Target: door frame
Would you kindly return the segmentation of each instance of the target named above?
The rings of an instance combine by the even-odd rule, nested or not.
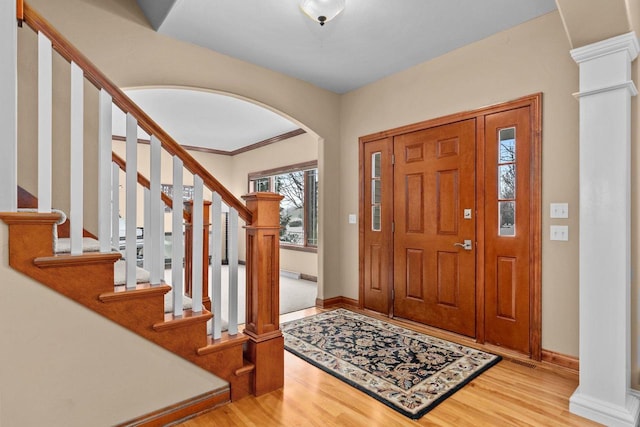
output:
[[[529,197],[530,215],[530,265],[529,269],[530,291],[530,328],[529,337],[531,358],[540,361],[542,356],[541,339],[542,320],[541,277],[541,254],[542,208],[541,200],[542,180],[541,171],[542,93],[537,93],[513,100],[470,111],[453,114],[363,136],[359,138],[359,308],[364,310],[364,217],[366,210],[364,190],[367,180],[364,174],[364,144],[373,141],[469,119],[476,119],[476,244],[476,341],[482,345],[485,341],[485,268],[485,243],[484,228],[477,224],[484,224],[485,182],[485,116],[496,113],[524,107],[530,107],[531,141],[530,181],[531,189]],[[388,313],[383,313],[393,318],[392,283],[388,288]]]

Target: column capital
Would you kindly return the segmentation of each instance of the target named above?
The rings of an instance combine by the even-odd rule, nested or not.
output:
[[[638,55],[640,48],[637,37],[633,31],[625,34],[575,49],[571,50],[571,55],[579,66],[580,76],[580,82],[579,93],[574,95],[579,98],[610,92],[625,90],[632,96],[637,95],[637,90],[632,78],[631,63]]]
[[[640,46],[635,32],[631,32],[625,34],[577,48],[571,50],[570,53],[575,62],[579,64],[583,62],[616,53],[626,51],[630,63],[637,57],[640,50]]]

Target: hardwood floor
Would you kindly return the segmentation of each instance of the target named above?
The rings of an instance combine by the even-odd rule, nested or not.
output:
[[[594,426],[599,425],[568,412],[568,399],[578,385],[577,373],[543,363],[515,361],[508,357],[475,379],[417,421],[410,420],[383,404],[285,351],[285,385],[283,389],[258,397],[250,396],[180,424],[183,427],[225,426],[359,426],[365,427],[414,425],[419,426]],[[310,309],[282,316],[282,322],[317,313],[318,309]]]

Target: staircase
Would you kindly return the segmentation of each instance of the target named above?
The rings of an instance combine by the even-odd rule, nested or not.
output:
[[[282,387],[284,375],[283,339],[279,327],[279,194],[255,193],[243,196],[245,203],[240,201],[136,105],[29,5],[17,0],[19,31],[35,31],[38,41],[38,115],[29,118],[38,129],[37,162],[30,164],[28,160],[0,159],[0,169],[19,176],[19,168],[37,169],[37,199],[15,186],[0,192],[11,196],[0,205],[13,207],[0,213],[0,219],[8,225],[9,267],[225,380],[229,386],[205,405],[195,405],[191,411],[182,409],[164,417],[162,423],[172,422],[250,394],[260,395]],[[70,63],[70,148],[68,221],[55,208],[59,199],[59,189],[52,187],[53,174],[51,117],[56,107],[52,63],[55,56]],[[228,209],[230,218],[229,273],[230,312],[226,332],[222,329],[221,308],[221,261],[221,212]],[[87,161],[84,127],[89,119],[84,117],[87,82],[98,90],[99,133],[95,158]],[[236,312],[239,221],[243,221],[246,246],[247,295],[244,331],[239,330]],[[180,197],[170,198],[160,191],[163,151],[171,156],[174,194],[181,195],[185,176],[193,178],[194,197],[186,202]],[[113,104],[127,114],[126,161],[112,153],[111,117]],[[164,206],[171,208],[172,270],[170,284],[164,281]],[[137,127],[148,133],[151,142],[149,179],[137,167]],[[82,198],[86,193],[97,194],[97,230],[85,230],[84,223],[91,210],[90,202]],[[143,200],[143,259],[139,260],[138,201]],[[125,211],[126,235],[123,254],[117,250],[120,246],[119,213]],[[120,206],[120,175],[124,176],[125,204]],[[96,171],[97,181],[88,178],[85,171]],[[157,420],[134,425],[159,425]]]

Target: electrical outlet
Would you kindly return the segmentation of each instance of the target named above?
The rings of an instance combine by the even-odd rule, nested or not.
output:
[[[550,240],[563,241],[567,241],[569,240],[568,231],[568,226],[564,225],[553,225],[551,226],[550,227]]]
[[[568,218],[568,203],[551,203],[550,206],[550,218]]]

